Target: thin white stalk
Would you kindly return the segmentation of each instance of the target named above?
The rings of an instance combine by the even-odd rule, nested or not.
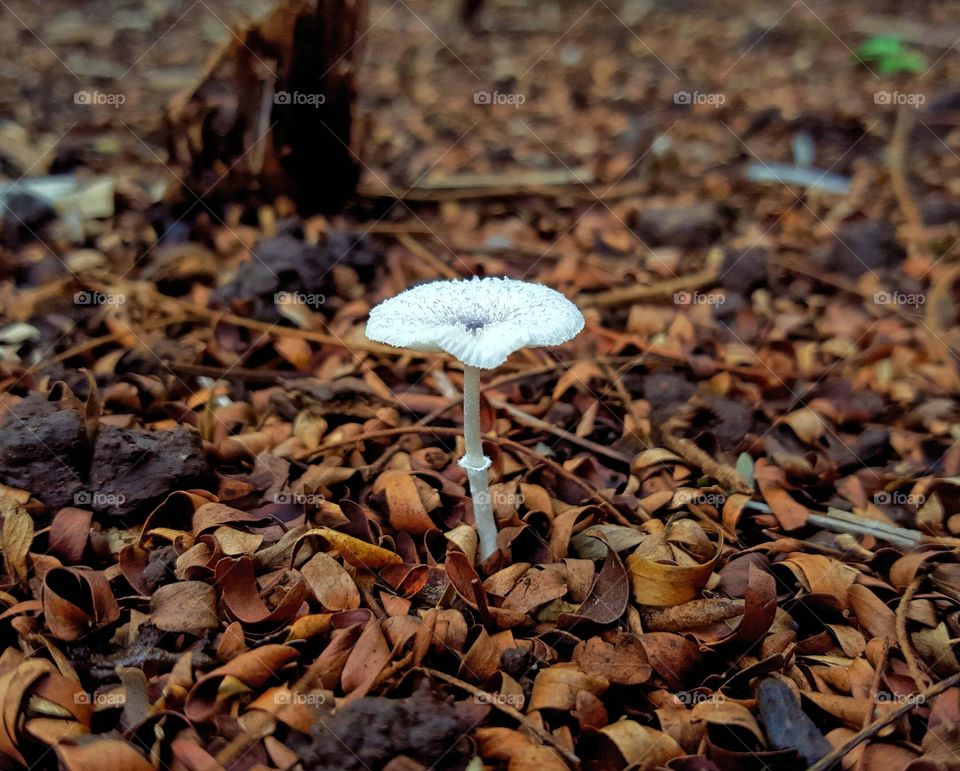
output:
[[[497,550],[497,526],[493,512],[488,483],[488,471],[491,461],[484,455],[480,422],[480,370],[476,367],[464,365],[464,426],[465,454],[458,464],[467,472],[473,504],[474,515],[480,544],[480,557],[484,560]]]

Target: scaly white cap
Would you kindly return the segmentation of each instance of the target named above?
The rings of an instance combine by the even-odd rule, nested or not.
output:
[[[544,285],[499,277],[474,278],[470,279],[432,282],[413,287],[383,302],[371,310],[365,332],[368,339],[393,346],[428,352],[446,351],[466,365],[490,370],[504,363],[512,353],[523,348],[562,344],[575,336],[584,328],[584,318],[577,306],[560,293]]]

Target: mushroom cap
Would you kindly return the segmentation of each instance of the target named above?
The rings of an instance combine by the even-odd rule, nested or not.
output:
[[[379,304],[371,310],[365,333],[371,340],[394,346],[427,352],[445,351],[467,365],[485,369],[495,368],[507,360],[510,354],[522,348],[562,344],[583,330],[584,317],[576,305],[559,292],[544,285],[502,277],[475,278],[432,282],[413,287]]]

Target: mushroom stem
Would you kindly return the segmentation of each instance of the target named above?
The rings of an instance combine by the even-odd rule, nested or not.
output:
[[[480,369],[474,366],[464,365],[464,403],[463,401],[465,454],[458,464],[467,471],[473,505],[474,517],[480,543],[480,560],[486,559],[497,550],[497,527],[488,486],[488,469],[491,463],[490,459],[484,455],[480,422]]]

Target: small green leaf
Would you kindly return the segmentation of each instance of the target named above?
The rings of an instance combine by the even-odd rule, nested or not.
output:
[[[868,62],[881,61],[879,60],[898,56],[904,53],[903,45],[898,38],[891,36],[878,35],[870,38],[860,46],[857,52],[857,56],[861,61]]]
[[[880,75],[894,75],[903,73],[920,74],[926,69],[926,59],[921,54],[909,51],[905,48],[900,40],[893,36],[879,35],[870,38],[859,47],[856,53],[857,60],[864,64],[875,64]]]
[[[881,59],[878,63],[878,70],[881,75],[892,75],[902,73],[920,74],[926,69],[926,60],[922,55],[910,52],[904,52],[898,56]]]

